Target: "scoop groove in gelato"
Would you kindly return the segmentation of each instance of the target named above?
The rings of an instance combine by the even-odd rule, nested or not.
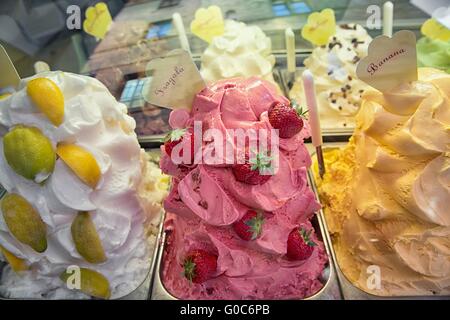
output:
[[[327,45],[316,47],[310,56],[304,62],[305,66],[314,76],[316,89],[320,121],[323,129],[342,129],[354,127],[354,117],[360,108],[362,93],[370,87],[356,77],[356,71],[357,63],[367,55],[368,46],[372,39],[364,28],[356,23],[337,26],[335,35],[330,38]],[[294,84],[289,94],[290,98],[299,101],[305,101],[305,95],[302,81],[299,77]]]
[[[231,20],[225,22],[225,30],[223,35],[215,37],[203,54],[201,58],[201,74],[204,80],[208,83],[212,83],[219,80],[237,77],[246,77],[257,76],[274,83],[272,72],[275,62],[275,58],[271,53],[271,41],[258,26],[248,26],[244,23]]]
[[[427,37],[423,37],[417,41],[417,58],[419,67],[430,67],[439,69],[444,71],[450,74],[450,41],[445,41],[437,39],[432,39]]]
[[[385,94],[375,90],[369,90],[364,94],[362,105],[357,117],[357,129],[345,149],[332,151],[326,154],[327,171],[323,179],[316,178],[327,221],[340,267],[349,280],[364,291],[381,296],[450,295],[450,212],[448,208],[450,201],[450,76],[444,72],[429,68],[419,68],[419,80],[403,85]],[[372,274],[368,271],[371,266],[379,267],[381,279],[380,286],[372,286],[368,278]]]

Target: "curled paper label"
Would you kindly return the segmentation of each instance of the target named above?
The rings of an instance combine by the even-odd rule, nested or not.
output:
[[[416,38],[414,32],[403,30],[394,34],[392,38],[385,36],[380,36],[374,39],[370,44],[368,50],[368,56],[361,60],[358,65],[356,71],[358,78],[373,87],[383,92],[387,92],[392,89],[402,84],[417,80],[417,67],[416,44]]]
[[[211,6],[206,9],[202,8],[198,9],[195,14],[195,19],[191,23],[190,28],[192,33],[201,39],[209,43],[211,43],[214,37],[222,35],[224,32],[224,22],[221,10],[218,6]]]
[[[148,87],[144,88],[143,93],[144,99],[152,105],[173,109],[191,109],[194,98],[197,93],[207,86],[206,85],[190,55],[187,51],[181,49],[177,49],[168,53],[165,57],[152,60],[148,63],[146,71],[147,75],[153,77]]]
[[[3,46],[0,45],[0,72],[1,70],[0,79],[0,90],[4,88],[9,87],[16,88],[19,84],[21,79],[20,78],[11,60]]]

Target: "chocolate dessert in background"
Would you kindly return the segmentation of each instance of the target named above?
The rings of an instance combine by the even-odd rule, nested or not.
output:
[[[133,117],[136,121],[136,127],[135,131],[138,136],[142,136],[157,135],[166,133],[171,130],[168,122],[170,111],[169,109],[162,108],[156,107],[146,103],[144,107],[140,109],[129,110],[129,115]]]

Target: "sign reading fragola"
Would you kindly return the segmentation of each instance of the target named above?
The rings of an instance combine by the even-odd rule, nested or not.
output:
[[[153,105],[173,109],[186,109],[190,110],[193,101],[196,94],[206,87],[206,85],[199,72],[189,53],[181,49],[177,49],[170,52],[164,57],[151,60],[148,64],[146,69],[147,75],[153,77],[149,85],[143,89],[143,96],[146,101]]]

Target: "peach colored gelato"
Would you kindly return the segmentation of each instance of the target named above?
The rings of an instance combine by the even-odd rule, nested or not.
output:
[[[450,75],[430,68],[420,68],[418,81],[403,85],[385,94],[375,90],[368,91],[363,97],[362,107],[357,117],[357,129],[348,146],[340,151],[333,151],[327,154],[327,171],[323,180],[317,179],[326,217],[341,270],[355,285],[370,293],[385,296],[450,295],[450,157]],[[376,286],[368,271],[369,266],[379,267],[381,279],[380,285]]]
[[[280,139],[279,165],[277,171],[266,183],[259,185],[246,184],[236,180],[229,165],[212,165],[200,164],[189,167],[176,166],[162,147],[161,167],[164,172],[172,175],[172,190],[165,202],[165,208],[168,213],[166,221],[168,239],[163,261],[163,283],[170,293],[178,298],[185,299],[298,299],[310,296],[319,291],[323,285],[319,279],[328,260],[323,244],[313,232],[312,239],[317,243],[311,256],[307,260],[293,261],[286,259],[287,241],[290,231],[299,226],[311,229],[311,218],[320,207],[307,183],[306,172],[312,161],[302,141],[310,134],[306,124],[303,130],[290,139]],[[224,132],[228,128],[271,128],[266,111],[275,102],[289,102],[286,98],[277,94],[274,85],[256,78],[243,79],[237,78],[217,82],[196,95],[189,117],[186,111],[173,111],[170,120],[173,127],[190,127],[194,120],[202,121],[203,128],[218,128]],[[182,263],[188,251],[201,248],[218,256],[217,267],[214,277],[200,284],[189,282],[183,275]],[[242,218],[249,209],[264,211],[265,219],[261,235],[256,240],[246,241],[239,238],[233,229],[232,224]],[[210,143],[203,141],[202,150],[208,150]]]

